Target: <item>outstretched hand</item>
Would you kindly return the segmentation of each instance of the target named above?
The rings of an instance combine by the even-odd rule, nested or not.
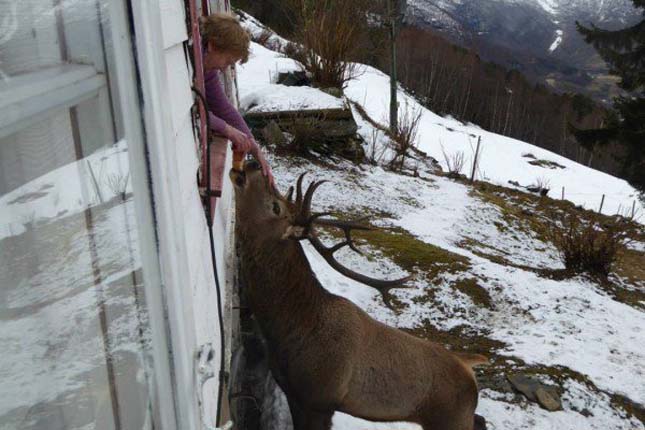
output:
[[[232,149],[236,152],[251,153],[261,165],[263,175],[268,178],[269,184],[272,189],[276,189],[275,179],[271,169],[262,150],[254,139],[235,128],[230,125],[226,127],[225,132],[226,137],[232,142]]]
[[[275,179],[272,172],[271,168],[266,159],[264,153],[255,140],[252,140],[253,148],[249,151],[256,159],[260,163],[262,170],[263,175],[267,177],[269,184],[272,189],[276,189]]]
[[[244,153],[251,152],[254,146],[257,146],[251,137],[243,133],[237,129],[231,126],[227,126],[225,129],[225,135],[232,143],[232,147],[235,152],[242,152]]]

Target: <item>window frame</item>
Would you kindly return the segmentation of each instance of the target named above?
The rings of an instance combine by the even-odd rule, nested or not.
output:
[[[113,2],[110,9],[115,57],[121,60],[116,62],[115,69],[122,93],[133,95],[129,97],[120,97],[119,102],[123,115],[125,136],[129,146],[130,171],[134,194],[139,196],[135,203],[144,279],[144,290],[148,306],[149,322],[152,335],[152,348],[154,377],[150,389],[153,418],[158,419],[157,425],[164,430],[176,430],[180,428],[196,429],[197,428],[180,426],[175,403],[176,392],[171,345],[171,332],[167,316],[168,300],[166,296],[160,259],[159,238],[152,196],[154,192],[151,182],[150,154],[147,138],[150,134],[146,126],[147,118],[144,88],[146,79],[141,67],[137,67],[142,61],[141,52],[149,49],[146,43],[142,43],[134,29],[146,25],[152,18],[142,20],[136,13],[137,6],[142,6],[147,1],[135,2],[123,0]],[[134,57],[133,52],[139,53],[138,58]]]
[[[22,74],[12,78],[4,83],[0,83],[0,93],[3,97],[0,101],[0,138],[8,136],[38,121],[56,109],[72,107],[99,94],[102,89],[107,88],[107,81],[104,75],[97,72],[92,66],[76,64],[64,64],[59,66],[54,66],[34,72]]]
[[[168,301],[159,254],[164,254],[160,245],[153,202],[150,158],[157,150],[150,151],[147,144],[142,101],[142,89],[149,80],[158,78],[154,72],[142,73],[137,67],[137,60],[147,63],[147,56],[135,58],[134,52],[149,52],[152,48],[147,44],[136,40],[135,28],[154,28],[155,34],[162,34],[162,27],[157,25],[154,16],[138,15],[135,20],[134,14],[143,8],[153,12],[157,6],[148,1],[134,2],[127,0],[109,0],[109,16],[115,62],[110,71],[115,75],[121,97],[111,100],[122,114],[124,139],[127,143],[129,163],[141,257],[143,282],[147,306],[148,318],[151,334],[152,377],[148,379],[148,408],[149,417],[146,428],[158,428],[164,430],[197,429],[197,425],[180,425],[176,409],[177,389],[171,345],[171,326],[168,322]],[[0,138],[8,136],[35,123],[60,108],[72,108],[93,97],[105,97],[110,90],[108,76],[89,65],[64,63],[9,77],[11,78],[0,82]],[[189,423],[184,417],[182,424]]]

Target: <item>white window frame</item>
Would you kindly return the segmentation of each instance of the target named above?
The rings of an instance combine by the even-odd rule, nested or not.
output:
[[[154,384],[150,389],[153,417],[158,419],[157,425],[163,430],[176,430],[183,428],[192,430],[197,428],[179,426],[175,405],[175,383],[171,364],[172,358],[167,312],[167,298],[164,293],[157,236],[150,184],[148,153],[139,96],[139,86],[145,84],[137,79],[139,74],[135,66],[133,55],[133,48],[142,49],[140,41],[131,40],[130,18],[134,20],[134,5],[128,0],[115,0],[110,9],[115,57],[119,59],[116,63],[116,72],[122,93],[132,95],[128,97],[122,96],[119,101],[123,116],[125,133],[129,146],[130,169],[135,200],[135,204],[143,270],[145,295],[148,307],[149,320],[152,336],[152,349],[154,378],[151,379]],[[129,11],[125,3],[130,5]]]
[[[143,98],[143,110],[150,171],[152,182],[158,239],[158,253],[161,264],[161,278],[167,315],[167,329],[170,334],[169,345],[172,351],[172,387],[167,388],[174,395],[177,429],[195,430],[204,428],[198,405],[198,392],[200,388],[195,374],[196,366],[197,343],[194,331],[195,323],[195,314],[192,302],[186,295],[189,288],[183,284],[189,271],[188,256],[185,246],[185,228],[183,224],[183,214],[175,203],[182,200],[181,191],[175,179],[178,175],[174,150],[175,138],[172,126],[172,113],[167,94],[168,79],[164,55],[164,30],[160,11],[161,3],[155,0],[139,0],[129,2],[135,29],[137,61]]]
[[[101,89],[106,87],[107,83],[104,75],[99,73],[91,66],[85,65],[65,64],[30,73],[23,74],[0,83],[0,134],[0,138],[10,135],[41,119],[54,109],[72,107],[87,99],[97,95]]]
[[[131,183],[133,188],[137,226],[143,270],[144,287],[152,339],[151,338],[154,377],[149,380],[148,394],[151,408],[149,412],[157,427],[163,430],[198,429],[194,426],[179,425],[175,406],[176,392],[169,338],[170,327],[166,318],[167,302],[162,284],[162,273],[159,257],[168,250],[158,247],[149,176],[149,167],[139,100],[139,85],[133,55],[134,42],[130,40],[131,33],[128,4],[134,3],[132,9],[138,11],[142,8],[155,9],[156,3],[146,0],[131,2],[127,0],[111,0],[109,10],[115,60],[114,69],[122,96],[112,101],[122,111],[124,132],[128,147]],[[10,135],[40,120],[57,109],[72,107],[92,97],[105,95],[109,91],[106,75],[96,70],[93,66],[77,64],[63,64],[12,77],[0,82],[0,138]],[[148,28],[153,19],[146,17],[138,20],[137,27]],[[149,52],[145,43],[138,42],[137,48]],[[162,31],[158,25],[155,31],[160,35]],[[148,428],[152,428],[152,422],[148,421]]]

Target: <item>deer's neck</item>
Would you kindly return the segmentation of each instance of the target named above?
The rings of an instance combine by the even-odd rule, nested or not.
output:
[[[321,285],[316,278],[299,242],[279,240],[271,241],[261,241],[246,235],[240,235],[240,247],[243,259],[243,272],[247,284],[249,301],[253,312],[269,336],[275,338],[290,337],[295,330],[299,331],[316,326],[327,301],[332,296]]]

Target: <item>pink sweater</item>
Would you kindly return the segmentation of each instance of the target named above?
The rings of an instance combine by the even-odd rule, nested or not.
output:
[[[205,72],[205,82],[206,98],[209,109],[209,118],[211,130],[219,134],[223,135],[227,124],[252,137],[251,131],[238,111],[229,101],[224,92],[222,84],[217,70],[213,70]]]

